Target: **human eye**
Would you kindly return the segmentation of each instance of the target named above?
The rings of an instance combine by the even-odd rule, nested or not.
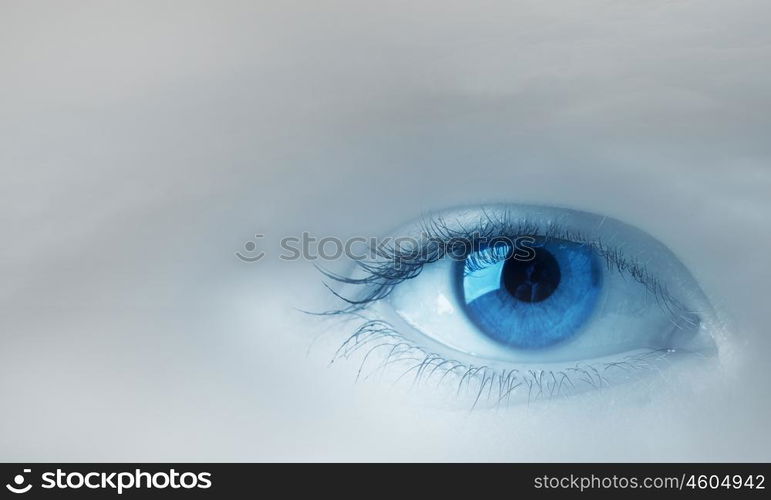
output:
[[[637,228],[606,216],[559,208],[517,205],[499,205],[459,209],[430,215],[406,225],[382,241],[369,259],[356,260],[356,270],[344,275],[324,273],[344,286],[334,293],[347,303],[339,312],[362,320],[336,353],[345,359],[359,355],[360,373],[397,367],[398,379],[410,374],[415,381],[451,385],[456,394],[471,393],[475,407],[481,401],[496,404],[560,397],[637,380],[648,374],[660,374],[678,361],[715,359],[721,329],[717,314],[689,271],[665,245]]]

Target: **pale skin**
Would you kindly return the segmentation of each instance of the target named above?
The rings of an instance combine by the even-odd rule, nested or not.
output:
[[[0,17],[2,164],[0,283],[0,395],[5,402],[0,437],[5,461],[192,461],[441,460],[460,461],[769,460],[767,298],[771,296],[769,128],[769,8],[748,2],[527,2],[429,2],[360,3],[193,2],[109,4],[3,2]],[[718,367],[708,372],[683,370],[643,390],[622,388],[538,404],[469,412],[428,400],[420,390],[404,391],[376,378],[354,383],[357,363],[328,363],[347,326],[297,312],[337,306],[311,262],[279,260],[279,239],[306,231],[322,236],[379,235],[428,211],[490,202],[538,203],[602,213],[641,228],[668,246],[689,269],[727,323]],[[267,255],[257,263],[243,263],[234,256],[251,240]]]

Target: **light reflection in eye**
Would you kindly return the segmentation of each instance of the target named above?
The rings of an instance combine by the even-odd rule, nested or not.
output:
[[[411,372],[418,380],[457,384],[458,394],[465,388],[475,396],[475,406],[483,394],[494,404],[545,397],[557,397],[636,379],[647,373],[656,373],[685,356],[707,358],[717,353],[713,333],[718,327],[713,308],[685,266],[661,243],[637,228],[603,216],[560,208],[513,205],[500,205],[461,209],[433,215],[405,227],[396,234],[413,238],[418,244],[406,249],[396,245],[381,249],[378,260],[358,263],[358,269],[349,276],[328,275],[345,284],[349,305],[338,312],[355,314],[365,321],[342,345],[337,356],[348,357],[363,353],[361,374],[370,362],[378,369],[400,366],[400,377]]]
[[[466,313],[485,335],[511,348],[528,349],[545,348],[575,335],[595,309],[601,287],[601,272],[599,260],[588,246],[562,240],[550,241],[540,238],[531,248],[534,255],[523,258],[516,254],[514,245],[497,245],[495,250],[485,247],[473,252],[456,266],[459,284],[458,294],[464,303]]]

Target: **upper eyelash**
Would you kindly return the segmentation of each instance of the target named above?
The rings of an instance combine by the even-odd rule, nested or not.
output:
[[[628,275],[643,286],[661,308],[670,314],[673,325],[679,328],[699,326],[700,318],[696,313],[689,310],[668,291],[667,287],[642,264],[626,258],[620,249],[607,245],[599,238],[590,238],[578,231],[571,230],[558,224],[551,224],[544,230],[534,223],[524,220],[512,221],[507,211],[497,217],[482,209],[480,218],[473,228],[464,227],[458,223],[459,229],[454,229],[441,217],[425,219],[420,222],[420,228],[428,243],[423,248],[405,249],[390,245],[374,248],[376,259],[368,261],[360,260],[354,261],[359,269],[364,271],[365,276],[357,278],[338,274],[319,268],[325,276],[341,284],[364,286],[364,291],[355,298],[344,296],[325,284],[334,295],[347,303],[346,307],[328,312],[327,314],[341,314],[359,311],[371,304],[387,297],[395,287],[404,281],[418,276],[425,265],[433,263],[449,255],[457,259],[467,258],[469,247],[475,249],[479,242],[498,237],[514,239],[527,236],[540,238],[565,240],[590,247],[594,253],[605,261],[606,267]]]

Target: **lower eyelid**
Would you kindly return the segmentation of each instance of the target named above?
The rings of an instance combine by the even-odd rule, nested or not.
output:
[[[469,404],[471,408],[499,407],[508,405],[558,399],[642,379],[644,375],[654,374],[667,382],[664,370],[685,356],[699,357],[698,353],[676,353],[666,349],[642,349],[616,358],[564,364],[557,366],[519,366],[503,364],[477,364],[467,359],[458,359],[429,350],[404,337],[389,323],[381,319],[368,319],[362,318],[362,322],[337,350],[332,360],[355,360],[359,363],[356,380],[365,380],[373,377],[388,378],[393,382],[429,388],[434,393],[438,389]]]

